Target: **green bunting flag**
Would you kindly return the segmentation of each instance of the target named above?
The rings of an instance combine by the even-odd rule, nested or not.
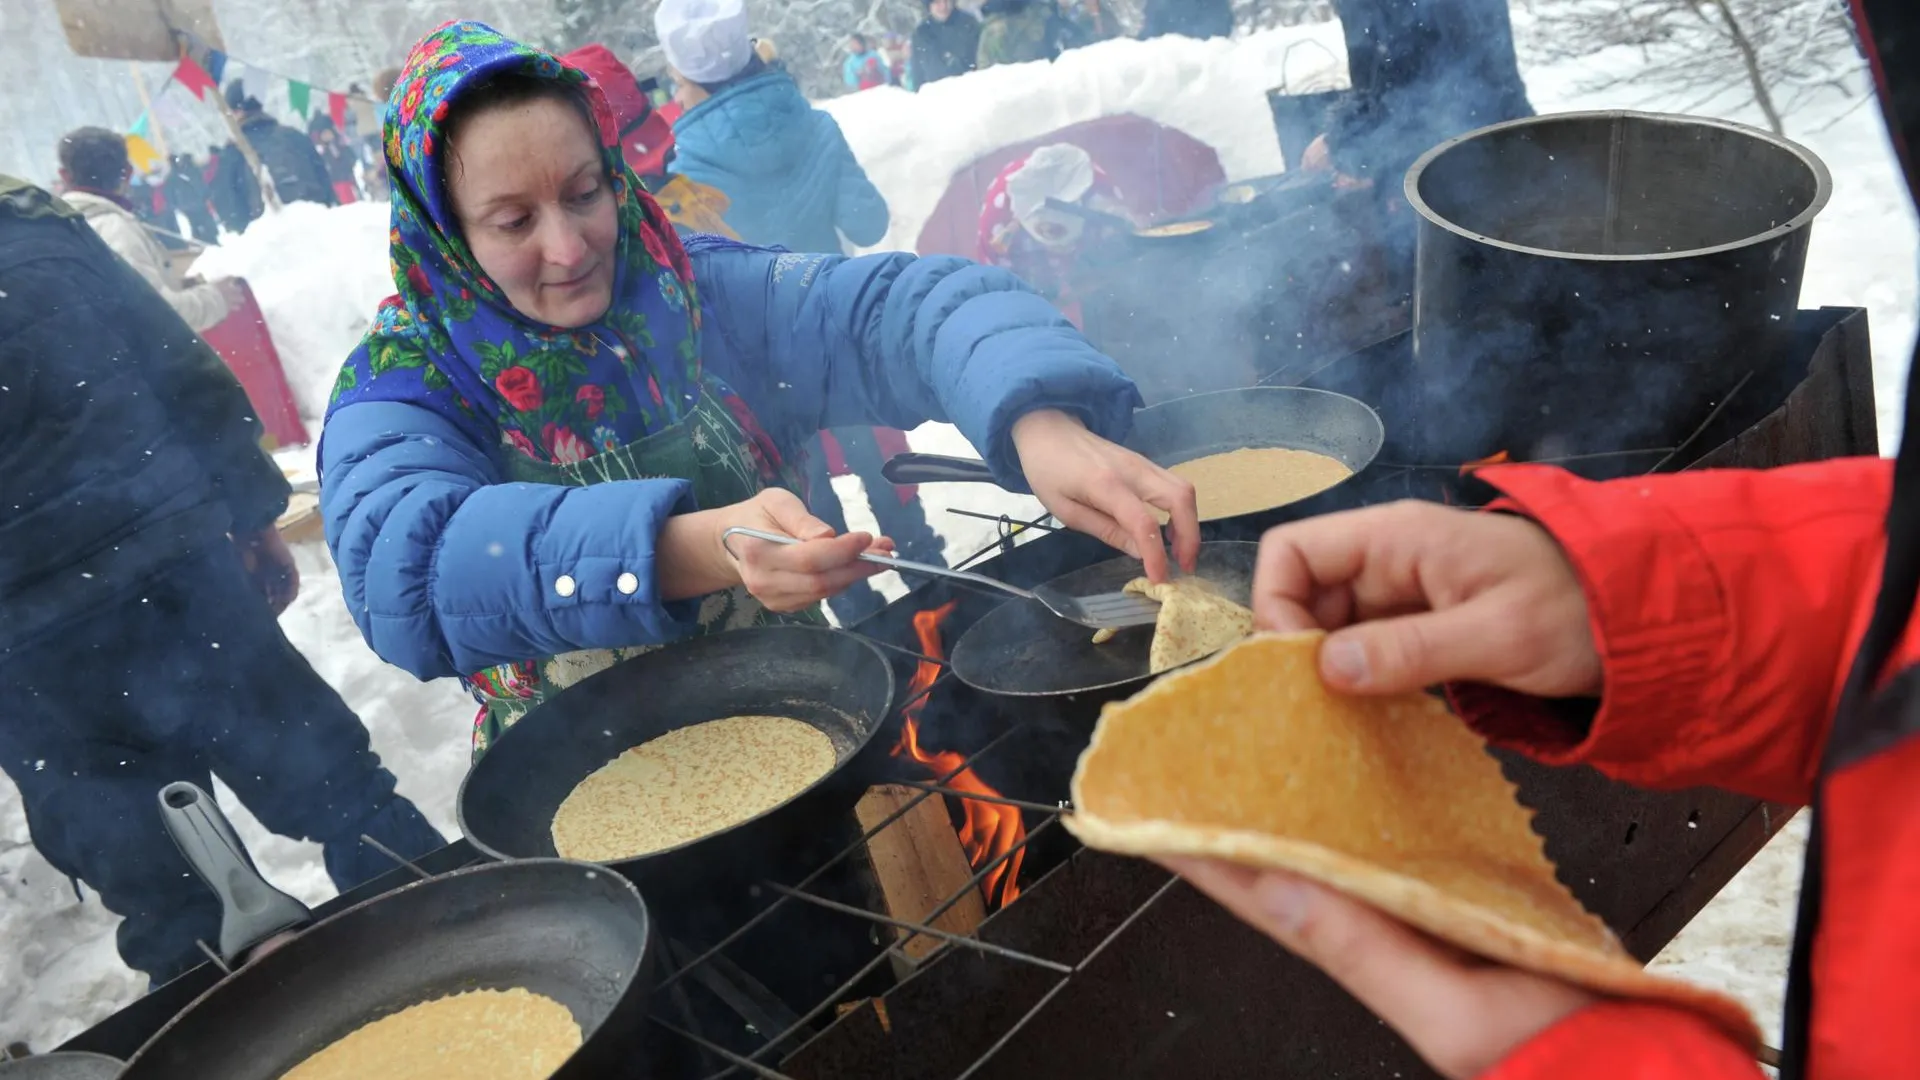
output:
[[[310,110],[310,86],[302,81],[289,80],[288,99],[290,108],[296,112],[305,120]]]

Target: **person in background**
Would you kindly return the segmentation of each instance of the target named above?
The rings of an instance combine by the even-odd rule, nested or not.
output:
[[[177,281],[167,251],[137,218],[126,198],[132,169],[124,139],[117,133],[89,126],[64,135],[58,149],[61,182],[66,202],[81,213],[92,230],[118,255],[197,332],[217,326],[242,299],[239,283],[229,280],[187,286]]]
[[[207,180],[207,166],[184,153],[175,153],[170,158],[164,190],[168,205],[186,218],[191,238],[204,243],[215,243],[218,238],[218,227],[209,200]]]
[[[1164,580],[1174,562],[1190,569],[1200,547],[1193,487],[1106,438],[1125,429],[1141,399],[1130,380],[1011,274],[949,257],[781,253],[715,237],[680,238],[604,136],[611,110],[581,72],[476,22],[442,26],[415,46],[387,114],[395,230],[391,250],[396,288],[337,381],[320,447],[321,506],[349,608],[376,653],[422,678],[461,676],[483,703],[473,742],[475,755],[546,696],[645,648],[743,626],[818,618],[818,602],[881,570],[859,556],[894,546],[872,533],[838,534],[805,510],[793,455],[826,426],[951,421],[984,453],[1002,483],[1030,489],[1070,527],[1087,528],[1139,552],[1149,577]],[[680,73],[719,81],[749,53],[742,12],[668,2],[660,37]],[[796,537],[795,546],[723,535],[736,524]],[[685,20],[720,15],[733,26],[725,36],[690,32]],[[1175,556],[1167,556],[1152,507],[1172,515]]]
[[[892,84],[889,65],[880,50],[874,48],[869,38],[864,34],[857,32],[849,35],[844,45],[847,56],[843,63],[842,71],[843,81],[850,89],[861,91]]]
[[[956,9],[954,0],[927,0],[927,16],[915,29],[912,36],[911,85],[914,89],[948,78],[974,71],[978,59],[981,28],[978,18]]]
[[[1051,204],[1057,202],[1081,206],[1130,224],[1130,217],[1111,182],[1084,149],[1069,143],[1046,145],[1008,164],[988,188],[980,220],[976,258],[982,262],[1006,267],[1031,284],[1079,325],[1081,316],[1073,285],[1083,252],[1097,246],[1105,227]]]
[[[612,134],[619,145],[625,160],[651,192],[658,193],[668,182],[667,164],[673,154],[674,138],[670,121],[657,109],[630,69],[606,45],[588,44],[561,57],[563,61],[587,73],[602,90],[613,113],[616,129]]]
[[[0,765],[20,790],[33,843],[58,871],[86,883],[122,921],[116,935],[123,961],[159,985],[205,960],[195,941],[217,942],[222,906],[191,871],[161,825],[156,796],[165,784],[186,779],[208,789],[217,775],[268,829],[322,844],[327,875],[343,891],[393,867],[360,837],[364,834],[411,859],[443,846],[444,840],[396,789],[357,717],[287,640],[276,618],[298,593],[298,570],[274,523],[288,503],[289,485],[259,443],[263,431],[245,394],[213,350],[64,203],[22,181],[0,179],[0,439],[0,681],[8,690],[0,721]]]
[[[725,220],[745,242],[804,252],[838,252],[848,242],[861,247],[879,243],[890,224],[887,204],[859,165],[833,117],[811,106],[787,73],[769,69],[752,48],[743,0],[664,0],[655,12],[656,31],[678,85],[677,96],[686,109],[674,125],[675,155],[668,170],[719,190],[731,202]]]
[[[326,171],[337,205],[345,205],[358,201],[358,190],[355,175],[356,158],[349,145],[343,138],[328,114],[316,112],[308,122],[308,133]]]
[[[310,137],[267,116],[259,100],[247,93],[242,80],[235,79],[225,89],[225,100],[244,138],[271,179],[276,196],[283,203],[309,201],[328,206],[337,204],[332,180]],[[213,187],[213,202],[225,226],[238,233],[264,212],[264,200],[258,180],[237,143],[229,143],[221,149]]]
[[[1060,32],[1053,0],[989,0],[981,7],[982,23],[976,62],[977,69],[985,69],[997,65],[1055,59],[1061,50]]]
[[[1406,172],[1420,155],[1446,139],[1487,125],[1535,115],[1517,64],[1510,13],[1506,0],[1430,0],[1416,5],[1393,0],[1334,0],[1347,45],[1352,92],[1344,107],[1331,118],[1328,131],[1302,153],[1303,168],[1336,171],[1350,185],[1371,184],[1397,198]]]
[[[1057,0],[1057,24],[1063,51],[1083,47],[1119,36],[1120,30],[1113,16],[1101,7],[1100,0]]]
[[[1141,36],[1143,40],[1166,36],[1182,36],[1198,39],[1231,37],[1234,27],[1232,0],[1146,0]],[[1406,0],[1379,0],[1384,3],[1401,4]]]

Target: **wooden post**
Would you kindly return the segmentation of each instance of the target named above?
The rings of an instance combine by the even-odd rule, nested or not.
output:
[[[162,125],[158,117],[152,113],[152,99],[145,79],[139,63],[130,61],[129,66],[143,111],[148,119],[148,130],[152,144],[163,160],[168,160],[170,156]]]
[[[964,896],[929,925],[952,934],[970,934],[986,917],[985,903],[977,887],[966,885],[973,872],[948,816],[942,796],[926,798],[867,841],[867,851],[881,889],[886,914],[898,920],[919,923],[949,897],[966,888]],[[924,793],[898,784],[871,787],[854,810],[864,833]],[[944,943],[942,939],[920,934],[901,947],[911,968]],[[909,931],[895,930],[896,938],[907,938]]]

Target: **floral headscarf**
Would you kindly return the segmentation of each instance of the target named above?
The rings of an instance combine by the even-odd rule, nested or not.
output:
[[[474,259],[459,229],[444,182],[444,121],[453,100],[496,76],[513,72],[579,87],[592,106],[600,133],[614,130],[604,96],[584,73],[475,21],[451,22],[427,35],[412,50],[385,106],[385,149],[393,199],[390,250],[396,293],[381,304],[372,326],[339,375],[328,412],[365,401],[400,401],[423,406],[447,418],[486,445],[502,444],[538,461],[566,463],[590,457],[677,423],[689,412],[700,391],[699,308],[688,257],[666,216],[624,164],[618,145],[602,137],[602,152],[620,222],[612,305],[600,322],[573,330],[554,327],[520,314]]]

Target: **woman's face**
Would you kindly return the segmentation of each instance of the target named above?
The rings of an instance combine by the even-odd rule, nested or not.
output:
[[[618,233],[617,211],[596,140],[576,109],[560,100],[542,99],[488,110],[467,120],[457,133],[449,162],[448,185],[455,211],[472,254],[521,315],[556,326],[574,329],[600,320],[611,304]]]

